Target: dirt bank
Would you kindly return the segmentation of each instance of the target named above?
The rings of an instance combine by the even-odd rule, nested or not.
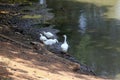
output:
[[[4,39],[0,37],[0,70],[0,77],[4,78],[3,80],[5,79],[10,80],[107,80],[109,79],[104,79],[93,76],[81,74],[73,71],[73,70],[76,66],[76,64],[74,64],[64,59],[59,57],[48,51],[43,47],[45,46],[41,44],[41,52],[37,53],[34,49],[29,49],[15,43],[8,40]]]

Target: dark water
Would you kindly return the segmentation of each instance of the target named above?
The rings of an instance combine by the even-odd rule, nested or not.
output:
[[[61,30],[60,35],[66,34],[68,37],[68,42],[70,46],[69,51],[69,53],[76,57],[79,60],[83,63],[84,63],[92,67],[98,75],[103,76],[111,77],[116,79],[119,80],[120,78],[120,1],[118,0],[49,0],[47,1],[48,7],[53,9],[52,11],[55,15],[55,17],[51,22],[56,25],[55,28],[57,28]]]

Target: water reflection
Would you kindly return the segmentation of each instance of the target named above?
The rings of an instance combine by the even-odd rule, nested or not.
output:
[[[120,0],[118,0],[116,5],[115,8],[115,12],[116,14],[115,15],[117,19],[120,19]]]
[[[46,4],[46,0],[39,0],[39,4],[43,5]]]
[[[86,32],[87,20],[85,14],[86,13],[81,13],[79,19],[79,25],[78,25],[80,29],[79,31],[83,34]]]
[[[120,26],[119,24],[120,22],[118,18],[120,17],[119,12],[120,14],[120,10],[119,0],[101,0],[103,1],[97,0],[48,0],[48,6],[54,9],[53,10],[53,11],[55,14],[54,24],[56,24],[56,28],[60,29],[63,32],[68,35],[69,35],[69,42],[71,47],[70,50],[70,54],[74,55],[78,59],[82,62],[88,65],[93,67],[96,73],[101,76],[114,77],[118,74],[120,73],[120,35]],[[60,9],[63,7],[64,8],[64,12]],[[79,29],[81,32],[82,33],[80,34],[80,32],[77,32]],[[82,10],[84,12],[78,12]],[[119,17],[117,18],[113,17],[115,16]],[[109,15],[110,17],[108,18],[107,16]],[[84,34],[85,35],[81,35],[82,34]],[[53,4],[54,2],[54,6]]]

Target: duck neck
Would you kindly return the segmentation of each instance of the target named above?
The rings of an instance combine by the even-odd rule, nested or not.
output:
[[[68,43],[66,41],[67,37],[65,35],[64,37],[64,43]]]
[[[40,36],[43,36],[41,33]]]

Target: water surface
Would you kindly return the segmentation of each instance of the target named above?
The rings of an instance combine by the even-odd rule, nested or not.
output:
[[[79,60],[83,63],[88,65],[92,67],[99,76],[105,76],[114,78],[119,80],[120,74],[120,30],[120,0],[49,0],[47,1],[48,7],[54,9],[51,11],[55,14],[55,18],[52,21],[52,23],[56,25],[55,28],[57,28],[61,30],[60,36],[61,35],[66,34],[68,37],[68,42],[70,46],[69,51],[69,53],[76,57]]]

